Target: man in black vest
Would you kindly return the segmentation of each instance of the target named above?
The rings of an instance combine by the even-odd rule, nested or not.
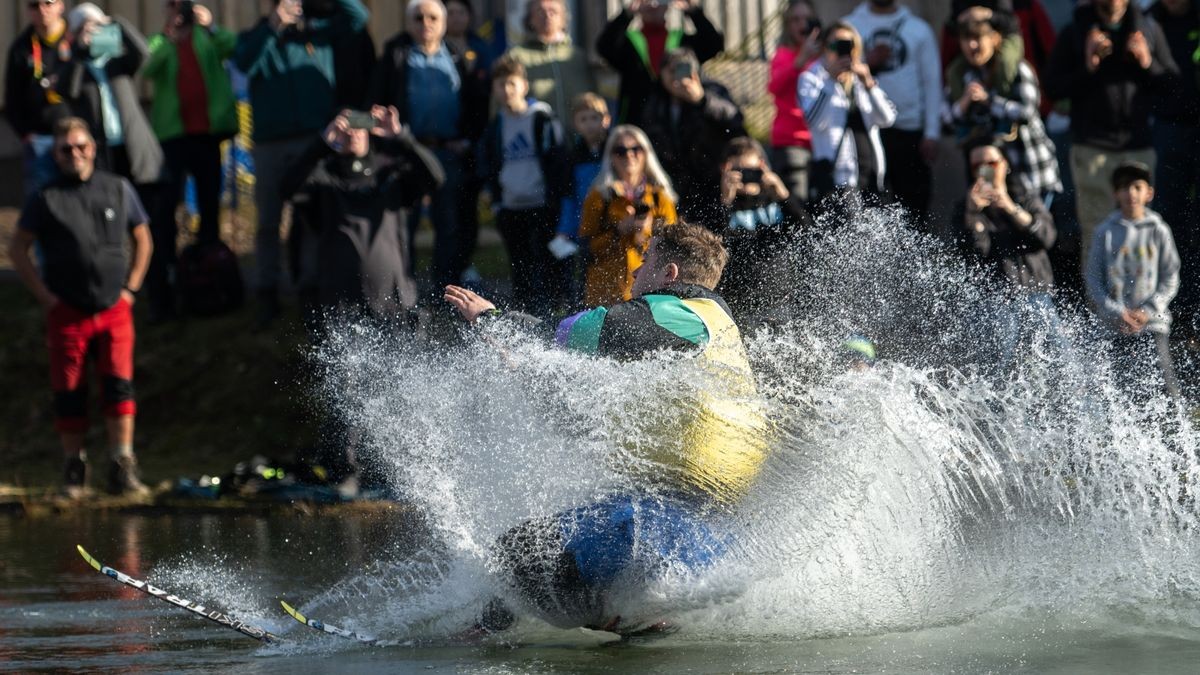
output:
[[[149,492],[137,477],[137,465],[132,446],[136,408],[132,381],[134,334],[132,305],[145,277],[152,251],[147,215],[132,185],[123,178],[95,168],[96,143],[85,121],[71,116],[57,123],[54,130],[54,153],[61,175],[29,198],[7,252],[17,274],[47,312],[47,339],[57,427],[65,456],[64,492],[73,499],[86,494],[87,468],[83,439],[87,426],[86,358],[93,352],[102,386],[109,447],[112,458],[108,491],[142,496]],[[35,241],[41,248],[43,263],[40,276],[28,253]],[[132,257],[126,251],[127,236],[132,239]]]

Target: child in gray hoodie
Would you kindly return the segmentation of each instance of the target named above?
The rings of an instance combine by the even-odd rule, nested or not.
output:
[[[1114,332],[1114,345],[1125,372],[1136,367],[1134,359],[1154,347],[1168,393],[1178,398],[1179,390],[1169,349],[1171,318],[1168,306],[1178,290],[1180,261],[1170,228],[1157,213],[1146,207],[1154,196],[1149,166],[1138,162],[1129,162],[1116,167],[1111,178],[1115,198],[1119,208],[1098,226],[1091,242],[1084,273],[1088,297],[1099,318]]]

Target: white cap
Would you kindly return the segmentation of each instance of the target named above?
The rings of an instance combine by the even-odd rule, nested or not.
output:
[[[94,21],[98,23],[109,23],[109,17],[96,5],[90,2],[85,2],[78,5],[69,12],[67,16],[68,30],[72,33],[77,33],[84,24],[89,21]]]

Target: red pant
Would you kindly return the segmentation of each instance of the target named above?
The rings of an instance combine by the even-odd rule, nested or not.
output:
[[[49,311],[47,319],[47,340],[49,351],[51,384],[55,397],[56,426],[62,432],[84,432],[87,427],[87,393],[84,372],[89,349],[96,357],[97,373],[102,385],[105,416],[110,418],[136,414],[132,380],[133,374],[133,354],[135,338],[131,306],[123,298],[111,307],[98,313],[89,315],[60,302]]]

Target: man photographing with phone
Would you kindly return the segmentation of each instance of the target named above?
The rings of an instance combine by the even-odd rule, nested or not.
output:
[[[720,151],[730,139],[745,135],[743,115],[727,89],[717,82],[702,79],[699,59],[690,49],[682,48],[668,53],[663,62],[660,78],[661,85],[649,97],[644,116],[645,130],[679,193],[681,213],[691,220],[702,221],[717,208],[720,183]]]

